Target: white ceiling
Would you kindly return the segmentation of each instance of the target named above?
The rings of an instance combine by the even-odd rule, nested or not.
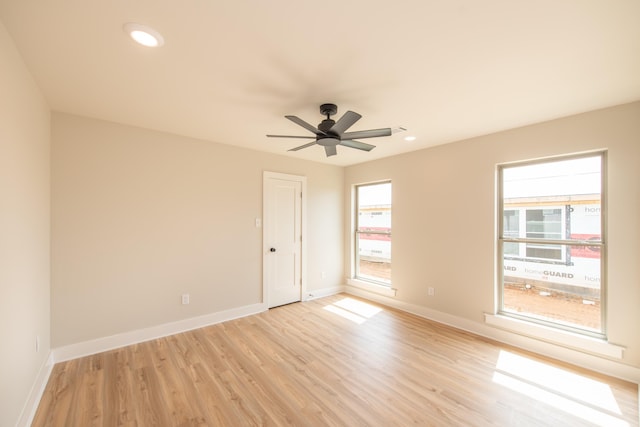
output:
[[[335,0],[313,1],[293,0],[0,0],[0,16],[53,110],[92,117],[336,165],[348,165],[640,99],[640,0],[399,0],[395,1]],[[338,117],[349,109],[364,115],[349,131],[402,126],[409,130],[389,137],[363,140],[378,147],[369,153],[338,146],[338,155],[327,159],[321,146],[294,152],[285,151],[309,140],[267,139],[266,133],[311,135],[282,116],[291,113],[316,126],[322,119],[318,107],[328,101],[339,105]],[[138,46],[126,36],[121,26],[129,21],[149,25],[164,35],[165,46],[154,49]],[[402,138],[414,134],[417,140],[408,144]]]

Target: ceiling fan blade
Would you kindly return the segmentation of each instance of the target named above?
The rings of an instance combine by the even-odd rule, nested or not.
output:
[[[300,136],[282,135],[274,135],[268,134],[265,136],[269,137],[284,138],[293,138],[312,139],[316,139],[316,137],[314,136]]]
[[[330,145],[332,146],[325,146],[324,149],[325,147],[326,156],[329,157],[337,154],[337,150],[335,145]]]
[[[313,133],[317,135],[325,135],[325,133],[321,131],[312,125],[303,120],[296,116],[288,115],[287,114],[286,118],[303,127]]]
[[[343,133],[362,117],[361,115],[352,111],[348,111],[331,127],[330,131],[337,133],[339,136]]]
[[[367,130],[361,131],[349,132],[342,134],[342,138],[347,139],[357,139],[378,137],[391,136],[392,132],[390,128],[383,128],[379,129]]]
[[[369,144],[363,143],[358,141],[350,140],[342,140],[339,145],[347,146],[348,147],[362,150],[367,151],[371,151],[376,146]]]
[[[312,146],[316,144],[316,141],[310,143],[287,150],[290,151],[296,151]]]

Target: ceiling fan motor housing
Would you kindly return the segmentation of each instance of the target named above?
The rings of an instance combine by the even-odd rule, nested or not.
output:
[[[325,119],[318,125],[318,129],[322,132],[329,134],[333,132],[329,132],[335,123],[335,121],[331,119]]]
[[[318,133],[316,143],[322,146],[334,146],[340,144],[340,136],[330,130],[336,122],[329,118],[324,120],[318,125],[318,129],[326,135],[319,134]]]
[[[318,130],[326,134],[324,135],[317,135],[317,144],[323,146],[337,146],[340,142],[340,136],[329,130],[335,125],[335,121],[329,117],[337,113],[337,106],[334,104],[327,103],[329,104],[321,104],[320,109],[321,114],[326,115],[327,118],[322,121],[318,126]]]

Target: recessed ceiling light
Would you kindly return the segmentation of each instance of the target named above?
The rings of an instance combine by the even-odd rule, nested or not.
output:
[[[125,32],[135,41],[140,44],[144,46],[151,47],[158,47],[164,45],[164,40],[161,34],[149,27],[140,24],[134,23],[126,23],[123,27]]]
[[[416,140],[416,136],[406,136],[404,139],[405,141],[410,142]]]

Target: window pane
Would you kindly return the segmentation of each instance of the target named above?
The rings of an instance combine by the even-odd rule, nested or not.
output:
[[[604,329],[601,323],[601,254],[602,250],[601,209],[601,172],[602,156],[597,156],[539,163],[520,166],[510,166],[502,168],[502,235],[500,244],[503,270],[501,313],[511,313],[568,328],[599,333]],[[594,241],[593,246],[583,245],[583,241]],[[553,244],[544,243],[544,240],[554,240]],[[508,241],[517,238],[520,242]]]
[[[358,231],[390,231],[391,227],[391,183],[378,184],[362,186],[357,187],[358,213]]]
[[[554,245],[532,244],[526,244],[526,258],[534,258],[556,260],[562,260],[562,245]]]
[[[382,239],[383,236],[376,235],[358,234],[358,253],[357,277],[380,282],[391,285],[391,244],[390,237],[386,236]]]
[[[503,236],[506,238],[519,238],[519,210],[505,210],[503,217]],[[504,254],[507,255],[519,256],[519,244],[512,242],[508,242],[504,244]]]
[[[519,256],[519,248],[520,244],[518,243],[511,242],[507,242],[505,243],[504,244],[504,254],[507,255]]]
[[[356,188],[357,194],[356,237],[356,277],[379,282],[390,286],[391,281],[391,182],[377,184],[363,185]]]
[[[553,239],[558,240],[562,239],[562,218],[560,209],[528,209],[526,212],[526,228],[527,232],[526,237],[540,239]]]
[[[600,194],[601,190],[600,168],[601,156],[539,163],[523,166],[507,167],[503,169],[503,193],[505,199],[556,196],[561,196],[587,194]]]
[[[503,231],[505,237],[519,237],[519,210],[507,210],[505,209],[503,217],[504,218],[503,225],[504,226]]]
[[[513,259],[504,261],[503,298],[503,311],[509,312],[549,321],[554,321],[582,329],[601,331],[600,266],[600,251],[592,247],[582,246],[572,246],[561,248],[572,253],[572,265],[548,263]]]

